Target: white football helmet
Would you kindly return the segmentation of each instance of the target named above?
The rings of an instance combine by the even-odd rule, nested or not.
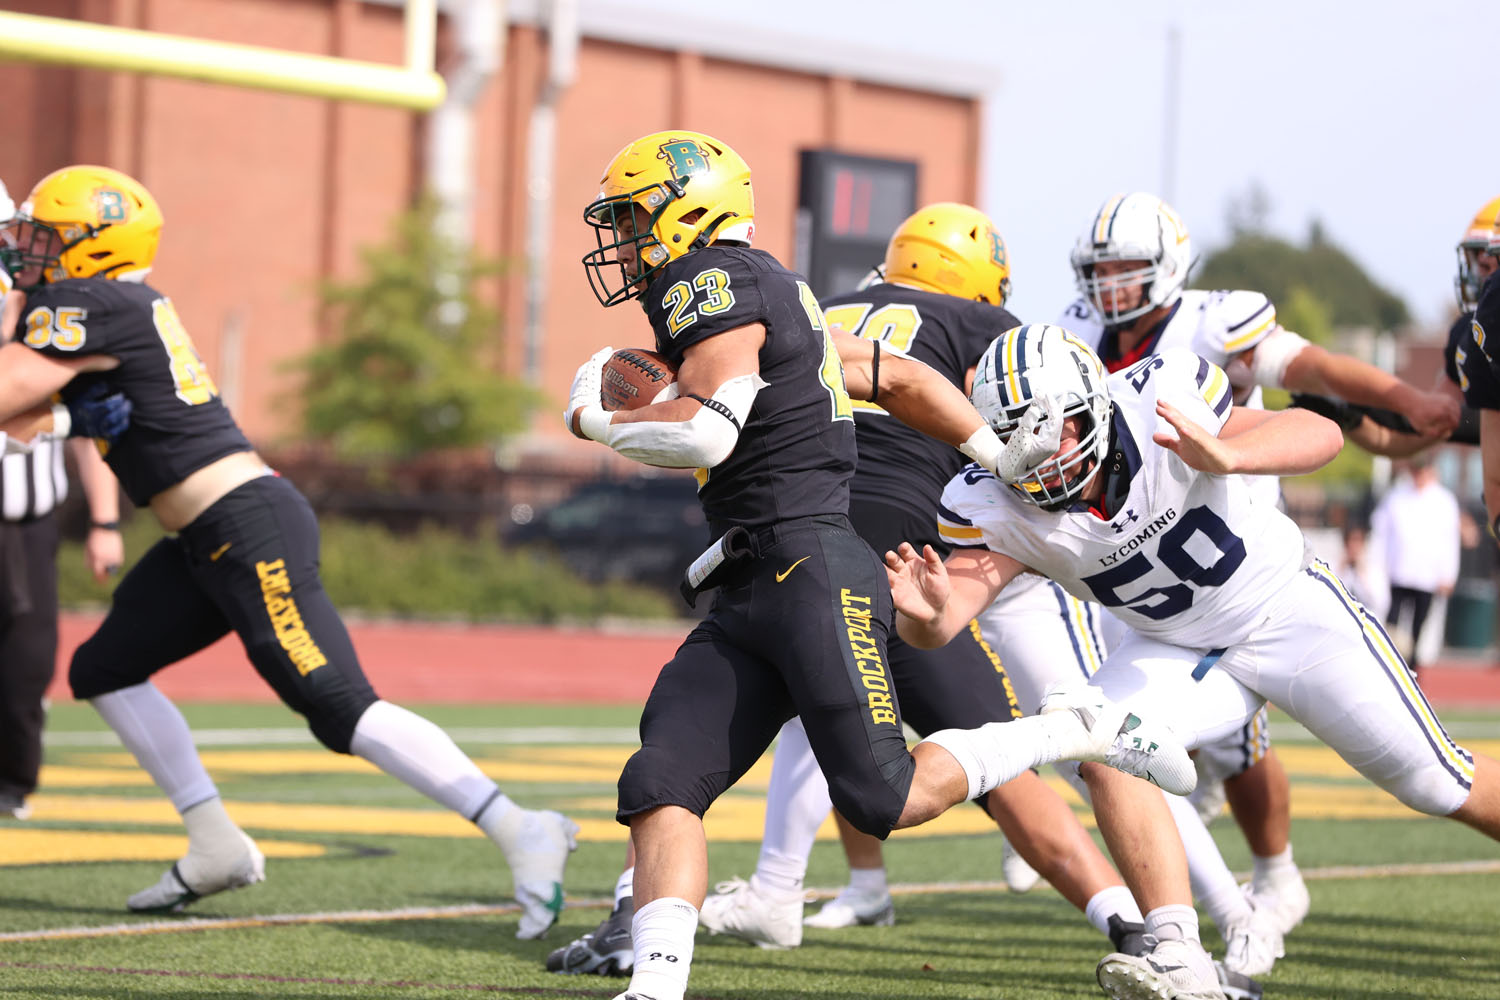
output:
[[[977,365],[971,393],[972,404],[1005,444],[1001,458],[1003,477],[1023,500],[1047,510],[1061,510],[1076,500],[1109,451],[1111,404],[1106,385],[1107,371],[1095,352],[1073,333],[1055,325],[1029,324],[1009,329],[991,344]],[[1075,446],[1058,455],[1063,421],[1076,415],[1081,421]]]
[[[6,186],[2,179],[0,182],[0,221],[6,221],[15,215],[15,205],[9,194]]]
[[[1070,256],[1079,290],[1092,304],[1108,327],[1120,326],[1156,308],[1170,306],[1179,299],[1194,261],[1188,231],[1177,213],[1161,199],[1148,193],[1138,192],[1111,196],[1095,215],[1088,229],[1079,238]],[[1108,306],[1100,288],[1105,284],[1113,290],[1139,286],[1144,290],[1139,303],[1128,309],[1118,308],[1116,297],[1110,296]],[[1140,269],[1102,281],[1095,274],[1095,265],[1103,261],[1140,261]]]

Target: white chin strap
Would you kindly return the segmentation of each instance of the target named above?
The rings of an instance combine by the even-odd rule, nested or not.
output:
[[[1054,455],[1060,446],[1063,421],[1060,405],[1054,397],[1042,396],[1034,400],[1022,416],[1000,453],[995,470],[998,477],[1003,481],[1014,484],[1032,473],[1040,463]]]

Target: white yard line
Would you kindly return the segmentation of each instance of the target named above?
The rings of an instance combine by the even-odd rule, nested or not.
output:
[[[420,920],[473,916],[506,915],[518,911],[514,904],[482,904],[476,903],[437,907],[413,907],[382,910],[357,910],[215,918],[185,918],[82,927],[71,927],[0,933],[0,942],[102,938],[276,926]],[[1302,869],[1304,880],[1318,880],[1423,877],[1500,873],[1500,860],[1408,863]],[[892,895],[919,895],[958,892],[1007,892],[1004,881],[966,881],[960,882],[900,883],[889,886]],[[584,898],[569,900],[570,908],[603,908],[613,904],[610,898]],[[808,889],[810,897],[833,898],[839,888]]]

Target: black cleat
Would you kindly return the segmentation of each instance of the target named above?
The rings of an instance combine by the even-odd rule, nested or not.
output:
[[[632,972],[634,955],[631,928],[634,910],[632,897],[624,897],[608,917],[593,931],[550,953],[546,961],[546,971],[562,974],[595,974],[611,976],[628,976]]]

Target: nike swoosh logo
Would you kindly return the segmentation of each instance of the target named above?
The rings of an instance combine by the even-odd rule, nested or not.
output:
[[[1164,966],[1148,959],[1148,964],[1155,972],[1163,974],[1178,970],[1184,969],[1186,966],[1178,965]]]
[[[803,562],[807,560],[811,556],[805,556],[795,562],[785,570],[775,575],[775,581],[778,583],[782,582],[785,578]]]
[[[214,551],[210,556],[211,561],[217,561],[232,545],[232,543],[225,543]]]

